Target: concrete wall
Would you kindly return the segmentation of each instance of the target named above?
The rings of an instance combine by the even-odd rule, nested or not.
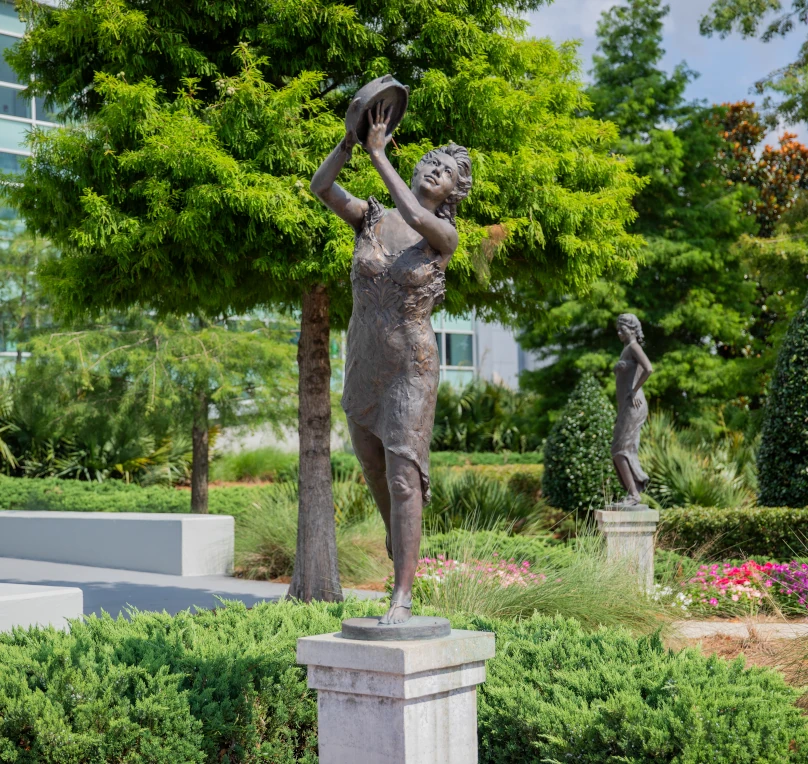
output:
[[[21,511],[0,511],[0,557],[7,557],[187,576],[212,575],[228,575],[232,573],[234,552],[234,519],[228,516],[190,515],[185,514]]]
[[[68,629],[67,618],[74,619],[80,617],[83,612],[83,594],[80,588],[0,583],[0,632],[9,631],[15,627],[28,628],[34,626],[46,627],[51,626],[58,629]]]

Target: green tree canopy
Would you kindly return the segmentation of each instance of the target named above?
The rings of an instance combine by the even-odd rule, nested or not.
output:
[[[539,8],[544,0],[378,0],[339,3],[333,0],[163,1],[72,0],[55,9],[22,0],[29,30],[9,58],[31,91],[61,106],[74,125],[31,136],[34,159],[26,163],[22,185],[7,192],[33,230],[52,239],[63,256],[42,274],[64,315],[73,316],[142,304],[166,312],[233,313],[258,305],[302,307],[300,363],[300,547],[292,592],[299,597],[338,597],[328,443],[330,426],[328,343],[329,324],[345,325],[350,307],[349,273],[354,233],[314,199],[307,183],[317,165],[344,134],[343,118],[352,93],[369,79],[389,72],[410,88],[410,111],[397,132],[393,160],[405,178],[425,150],[453,139],[470,150],[475,184],[458,221],[460,244],[447,273],[447,310],[507,319],[537,311],[537,301],[512,288],[515,283],[535,283],[540,290],[580,291],[604,273],[628,275],[634,271],[639,239],[625,231],[635,214],[630,202],[640,185],[629,164],[609,151],[616,139],[615,127],[586,117],[575,46],[525,38],[526,22],[519,14]],[[388,206],[391,200],[364,153],[358,150],[340,181],[357,197],[373,194]]]

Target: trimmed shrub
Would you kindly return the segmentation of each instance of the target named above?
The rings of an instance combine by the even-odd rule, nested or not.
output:
[[[144,487],[119,481],[106,481],[102,483],[51,478],[34,479],[0,476],[0,510],[25,510],[123,512],[190,513],[190,491],[158,486]],[[246,486],[211,487],[209,498],[209,511],[213,514],[227,514],[237,516],[257,504],[264,492],[274,490],[275,486],[260,487]]]
[[[661,512],[659,528],[662,544],[670,548],[695,552],[715,559],[760,557],[761,559],[785,561],[806,555],[808,543],[808,509],[760,507],[733,509],[694,507],[665,510]]]
[[[614,407],[592,374],[585,374],[578,383],[553,427],[544,447],[544,465],[543,493],[550,504],[566,511],[587,510],[594,506],[601,506],[609,500],[617,482],[611,457],[610,448],[616,416]]]
[[[543,454],[539,451],[531,451],[522,453],[516,452],[468,452],[446,451],[435,451],[430,454],[430,462],[433,467],[499,466],[510,465],[537,465],[543,462]]]
[[[805,761],[808,739],[806,723],[793,702],[798,693],[786,687],[782,676],[772,671],[758,668],[745,669],[742,657],[730,664],[714,656],[706,659],[698,650],[688,649],[678,653],[665,650],[658,636],[636,640],[621,631],[603,629],[586,635],[575,620],[534,618],[501,631],[492,623],[490,627],[498,631],[498,655],[489,665],[488,678],[479,699],[480,761],[492,764],[549,761],[584,761],[589,763],[640,762],[797,762]],[[476,620],[477,629],[487,625]]]
[[[779,353],[766,408],[758,457],[759,504],[766,506],[782,506],[803,507],[808,505],[808,297],[792,320]]]
[[[295,664],[296,641],[299,636],[337,631],[342,618],[382,613],[383,603],[351,602],[305,605],[287,602],[260,605],[248,610],[239,602],[195,615],[133,613],[131,621],[90,617],[67,634],[50,630],[0,635],[0,759],[20,764],[106,762],[150,763],[199,762],[313,764],[317,761],[316,694],[306,688],[305,668]],[[480,761],[484,764],[518,764],[540,760],[603,762],[803,762],[808,745],[808,729],[793,701],[797,695],[776,672],[703,657],[698,651],[668,652],[656,637],[636,640],[620,629],[587,633],[573,620],[533,617],[519,624],[468,616],[452,617],[453,627],[497,632],[497,656],[488,663],[488,677],[478,694]]]

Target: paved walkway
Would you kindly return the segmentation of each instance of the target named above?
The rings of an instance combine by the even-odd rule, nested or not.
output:
[[[84,592],[84,614],[100,614],[102,610],[116,617],[130,607],[146,611],[165,611],[172,614],[194,607],[198,609],[211,609],[220,605],[219,598],[244,602],[248,607],[266,601],[276,601],[286,594],[288,587],[284,584],[244,580],[223,576],[186,577],[0,557],[0,583],[9,583],[77,587]],[[376,598],[384,595],[377,592],[357,590],[345,590],[345,594],[353,594],[361,599]]]
[[[753,622],[748,623],[733,621],[682,621],[673,623],[673,633],[679,637],[695,639],[721,635],[742,639],[748,639],[753,634],[758,639],[794,639],[808,636],[808,623],[802,622],[785,623],[781,622]]]

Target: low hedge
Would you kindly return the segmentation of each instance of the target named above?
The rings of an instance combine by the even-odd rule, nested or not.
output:
[[[796,557],[806,556],[808,545],[808,509],[759,507],[747,508],[719,508],[687,507],[661,511],[659,530],[661,546],[697,554],[704,557],[716,558],[760,556],[770,560],[790,560]]]
[[[543,452],[534,451],[521,453],[517,452],[469,452],[447,451],[434,451],[430,453],[431,465],[436,467],[491,466],[514,465],[534,465],[543,463]]]
[[[115,762],[134,764],[300,762],[317,762],[316,698],[306,686],[304,668],[294,664],[298,636],[336,631],[344,617],[381,613],[382,604],[352,601],[340,604],[263,604],[250,609],[234,603],[195,615],[133,613],[131,621],[91,617],[68,633],[32,630],[0,635],[0,760],[21,764],[67,764]],[[527,761],[646,762],[803,762],[808,748],[808,726],[794,703],[796,694],[774,670],[744,667],[742,658],[730,663],[690,649],[677,653],[665,650],[657,637],[636,640],[619,629],[587,633],[573,620],[538,617],[516,624],[471,617],[455,617],[454,627],[497,632],[497,656],[488,663],[488,676],[478,695],[480,761],[489,764],[522,764]]]
[[[44,479],[15,478],[0,476],[0,510],[26,510],[173,513],[190,513],[190,491],[158,486],[146,487],[115,481],[100,483],[50,478]],[[244,486],[211,487],[209,494],[209,511],[213,514],[227,514],[237,516],[259,502],[263,491],[272,490],[271,487]]]

